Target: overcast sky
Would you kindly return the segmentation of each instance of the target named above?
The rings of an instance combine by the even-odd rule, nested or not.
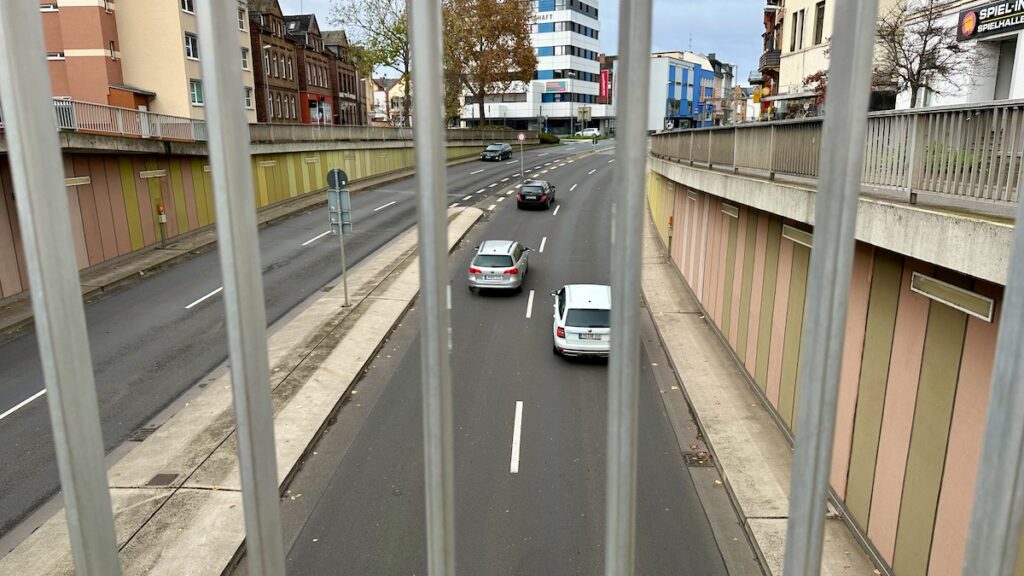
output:
[[[737,76],[744,85],[751,70],[756,68],[762,45],[761,32],[764,0],[654,0],[653,51],[690,50],[701,53],[715,53],[719,59],[739,66]],[[618,0],[603,0],[599,2],[601,26],[601,51],[611,55],[617,53]],[[315,13],[322,29],[334,28],[330,21],[331,7],[335,0],[279,0],[284,14]]]

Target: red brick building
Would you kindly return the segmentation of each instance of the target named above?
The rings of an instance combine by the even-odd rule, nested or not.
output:
[[[302,123],[319,124],[334,124],[334,99],[331,87],[331,78],[336,68],[334,53],[326,51],[315,15],[307,15],[285,16],[287,37],[295,43],[300,115]]]
[[[366,92],[364,84],[352,62],[351,53],[346,34],[343,30],[323,31],[323,40],[327,50],[335,56],[334,65],[331,76],[331,89],[335,102],[335,123],[342,125],[368,125],[368,119],[366,100]]]
[[[249,4],[251,42],[256,100],[257,122],[294,124],[302,121],[299,82],[300,73],[295,42],[288,37],[286,19],[277,0],[260,0]]]

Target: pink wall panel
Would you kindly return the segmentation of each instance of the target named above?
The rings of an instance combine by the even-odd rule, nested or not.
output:
[[[732,218],[721,212],[721,200],[717,198],[713,208],[716,210],[719,221],[719,230],[718,261],[715,299],[716,317],[716,323],[721,329],[727,303],[724,301],[725,293],[726,270],[729,263],[727,262],[728,244],[730,233],[730,228],[733,222]]]
[[[709,217],[708,208],[708,195],[701,193],[699,196],[699,203],[698,207],[699,219],[697,255],[698,296],[704,303],[703,295],[706,279],[706,263],[709,246],[709,242],[708,221]]]
[[[916,271],[929,275],[933,274],[933,266],[907,258],[903,272],[886,391],[868,524],[868,534],[883,557],[891,564],[893,560],[898,522],[916,401],[930,303],[929,299],[910,290],[911,274]]]
[[[672,260],[681,271],[684,272],[684,259],[686,248],[686,238],[684,221],[685,207],[685,193],[681,185],[673,185],[672,235],[670,243],[670,253]]]
[[[769,218],[768,213],[760,212],[758,218],[755,245],[754,265],[751,289],[751,296],[750,317],[748,325],[747,345],[745,363],[748,372],[754,374],[756,367],[758,334],[761,311],[761,304],[767,247],[767,234]]]
[[[769,351],[768,378],[766,393],[771,404],[778,409],[782,372],[783,350],[785,337],[794,245],[792,241],[783,238],[780,244],[778,272],[775,294],[775,302],[772,321],[771,339]]]
[[[6,165],[0,165],[0,298],[8,297],[22,291],[26,287],[22,282],[17,254],[15,248],[14,230],[12,221],[16,219],[13,192],[8,179],[4,177],[7,173]]]
[[[79,269],[83,269],[89,266],[89,258],[87,254],[84,228],[78,194],[75,187],[66,187],[65,190],[69,204],[69,217],[76,256]],[[64,155],[63,160],[64,177],[71,177],[75,176],[73,163],[70,157]]]
[[[89,170],[92,180],[92,186],[97,218],[101,239],[102,258],[108,260],[118,256],[118,252],[114,222],[112,212],[110,194],[110,185],[107,178],[105,164],[101,155],[88,156]]]
[[[119,256],[131,252],[131,244],[119,165],[117,158],[107,158],[103,161],[109,188],[109,195],[111,203],[111,213],[114,225],[114,233]]]
[[[19,273],[23,290],[29,289],[28,273],[20,229],[20,224],[17,216],[13,184],[8,171],[0,171],[0,179],[4,188],[7,192],[7,207],[14,244],[16,260],[19,264]]]
[[[854,423],[859,386],[861,361],[862,360],[871,277],[873,269],[873,246],[858,242],[855,249],[848,304],[843,357],[838,395],[837,415],[830,480],[832,486],[840,498],[845,498]]]
[[[96,206],[94,186],[90,180],[90,183],[68,188],[69,193],[76,195],[78,199],[89,266],[98,264],[104,260],[103,254],[102,239]],[[74,176],[87,176],[91,178],[91,171],[87,157],[79,155],[72,158]]]
[[[136,190],[139,214],[141,221],[144,243],[147,246],[155,243],[157,238],[154,221],[154,205],[150,197],[148,179],[144,179],[139,176],[140,172],[147,170],[144,160],[136,157],[132,162],[133,177],[135,181]]]
[[[156,179],[160,186],[160,197],[164,204],[167,216],[166,232],[168,237],[172,237],[186,230],[178,224],[178,211],[177,200],[174,196],[171,190],[171,183],[170,166],[166,159],[162,157],[157,160],[156,164],[157,170],[165,170],[165,176]],[[159,227],[157,224],[156,238],[160,239]]]
[[[956,463],[944,468],[943,483],[938,504],[928,576],[960,576],[963,561],[984,429],[996,343],[1000,310],[997,305],[993,324],[970,316],[968,322],[947,452],[947,461]],[[977,280],[974,291],[1001,302],[1003,288]]]
[[[739,340],[738,335],[741,297],[746,239],[746,230],[750,209],[741,206],[739,218],[737,223],[738,227],[735,255],[735,259],[732,264],[733,274],[732,301],[726,304],[731,307],[730,335],[729,339],[734,349],[738,344]]]

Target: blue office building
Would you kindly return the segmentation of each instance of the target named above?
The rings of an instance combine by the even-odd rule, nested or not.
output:
[[[716,75],[713,65],[707,57],[689,52],[667,52],[653,54],[651,60],[651,81],[649,107],[648,130],[666,130],[712,126],[715,122],[716,113],[715,87]]]

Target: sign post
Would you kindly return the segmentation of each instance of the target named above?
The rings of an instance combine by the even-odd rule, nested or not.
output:
[[[330,230],[333,235],[337,235],[340,240],[343,290],[344,294],[344,306],[349,307],[349,301],[347,279],[347,267],[344,242],[344,235],[352,232],[350,191],[345,188],[348,181],[347,175],[343,170],[333,169],[328,172],[327,180],[328,184],[328,203]]]
[[[525,133],[518,133],[518,140],[520,144],[520,153],[521,173],[520,171],[521,180],[525,181],[526,177],[525,173],[524,164],[523,145],[526,138]]]

